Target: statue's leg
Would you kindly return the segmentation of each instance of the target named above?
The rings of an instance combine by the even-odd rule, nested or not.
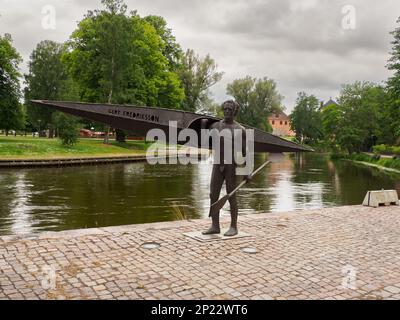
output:
[[[230,207],[231,221],[230,227],[228,231],[223,235],[227,236],[233,236],[237,234],[238,232],[237,224],[238,214],[238,208],[237,201],[235,193],[233,196],[229,198]],[[225,173],[226,184],[226,188],[227,194],[228,194],[234,190],[236,186],[236,180],[235,169],[234,165],[229,165],[231,166],[225,166],[227,167]]]
[[[217,201],[218,201],[221,189],[224,179],[224,177],[220,170],[218,165],[213,165],[213,167],[210,186],[210,207],[209,216],[211,216],[212,220],[212,224],[210,228],[202,233],[203,234],[216,234],[220,233],[219,215],[219,211],[215,212],[211,207],[211,205]]]

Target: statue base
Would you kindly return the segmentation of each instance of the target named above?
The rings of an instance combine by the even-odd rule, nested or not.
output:
[[[233,239],[246,237],[250,237],[251,235],[246,233],[239,230],[238,234],[233,236],[224,236],[224,234],[228,229],[229,228],[222,230],[221,228],[221,233],[217,234],[203,235],[201,231],[190,232],[188,233],[184,233],[185,236],[192,238],[199,241],[204,241],[223,240],[228,240]]]

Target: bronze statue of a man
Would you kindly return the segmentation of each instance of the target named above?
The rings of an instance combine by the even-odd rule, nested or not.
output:
[[[228,152],[224,146],[226,138],[221,134],[218,138],[220,141],[218,150],[214,150],[214,162],[212,170],[210,189],[210,205],[218,201],[224,180],[226,184],[226,192],[229,193],[235,189],[236,185],[236,170],[237,164],[235,160],[234,147],[235,139],[238,139],[238,134],[241,135],[241,142],[242,156],[246,157],[246,132],[244,127],[233,120],[239,109],[238,103],[232,100],[223,102],[222,107],[224,114],[224,119],[211,125],[210,130],[216,129],[219,133],[226,128],[231,132],[232,141],[230,141],[230,147]],[[234,194],[229,200],[230,206],[231,222],[229,230],[223,235],[227,236],[235,236],[238,232],[237,222],[238,214],[238,207],[236,197]],[[220,234],[219,212],[210,207],[209,215],[212,219],[212,224],[210,228],[202,233],[206,235],[209,234]],[[250,179],[250,176],[245,176],[246,181]],[[228,156],[227,152],[231,153]],[[216,158],[220,161],[215,161]]]

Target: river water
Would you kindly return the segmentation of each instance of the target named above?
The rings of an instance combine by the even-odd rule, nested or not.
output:
[[[91,166],[52,168],[18,169],[0,169],[0,235],[10,235],[83,228],[131,224],[176,220],[183,215],[191,219],[207,217],[209,205],[208,195],[212,164],[210,159],[189,165],[151,165],[144,162]],[[388,174],[373,168],[361,166],[345,161],[332,161],[325,155],[307,153],[307,154],[287,154],[282,162],[269,165],[238,192],[239,214],[255,214],[263,212],[278,212],[346,205],[361,204],[367,190],[388,189],[395,189],[400,193],[400,175]],[[267,155],[258,155],[256,159],[256,167],[267,159]],[[229,215],[229,204],[223,209],[222,214]]]

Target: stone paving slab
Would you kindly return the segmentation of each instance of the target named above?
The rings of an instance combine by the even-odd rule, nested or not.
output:
[[[33,235],[0,237],[0,299],[400,299],[400,206],[390,206],[375,208],[356,206],[348,206],[315,210],[240,216],[239,221],[240,231],[252,236],[220,241],[199,241],[184,235],[208,228],[210,223],[209,219],[158,223],[150,224],[41,233]],[[151,250],[143,248],[142,244],[148,242],[160,243],[160,247]],[[229,217],[223,217],[222,222],[224,228],[229,226]],[[243,253],[242,248],[255,249],[256,253]]]

